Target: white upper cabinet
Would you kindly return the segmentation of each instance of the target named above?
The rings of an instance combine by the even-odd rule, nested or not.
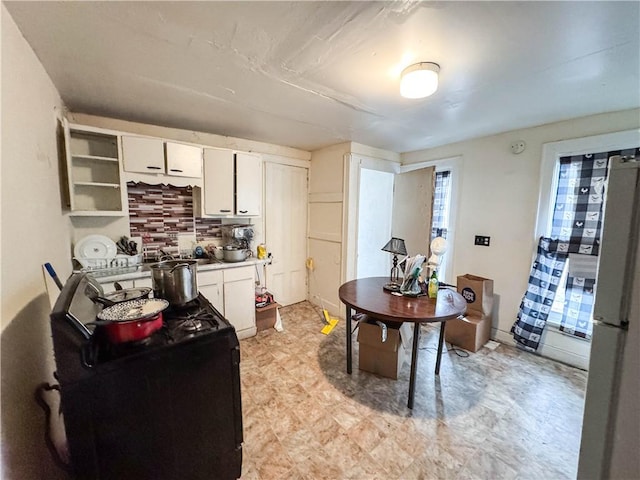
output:
[[[198,178],[202,176],[202,161],[203,149],[195,146],[166,142],[166,152],[167,174],[171,175]]]
[[[194,146],[170,142],[165,142],[161,139],[157,138],[130,136],[122,136],[123,168],[126,172],[160,174],[197,178],[202,177],[202,148]]]
[[[204,193],[203,212],[206,215],[234,215],[234,153],[230,150],[204,148],[204,172],[203,195]]]
[[[236,215],[241,216],[261,216],[262,194],[262,161],[260,155],[255,154],[238,152],[235,156],[236,180]]]
[[[165,173],[164,145],[162,139],[130,136],[122,136],[123,165],[123,169],[128,172],[149,173]]]
[[[231,150],[204,148],[203,198],[202,211],[203,215],[220,216],[260,216],[262,203],[262,158],[257,154],[239,152],[235,153]]]

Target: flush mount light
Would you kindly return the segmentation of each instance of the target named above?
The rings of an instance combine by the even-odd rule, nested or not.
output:
[[[400,90],[401,95],[406,98],[410,98],[414,99],[427,97],[435,92],[438,87],[438,75],[440,68],[438,64],[427,62],[421,62],[409,66],[403,70],[401,75]]]

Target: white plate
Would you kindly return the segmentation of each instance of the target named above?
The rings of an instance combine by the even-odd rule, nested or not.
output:
[[[90,235],[80,240],[74,247],[74,256],[79,259],[88,259],[110,259],[115,258],[117,251],[116,243],[104,235]]]

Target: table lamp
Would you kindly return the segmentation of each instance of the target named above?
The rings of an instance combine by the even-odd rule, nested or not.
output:
[[[403,239],[392,237],[382,249],[382,251],[389,252],[393,254],[393,266],[390,273],[390,285],[400,287],[400,277],[398,263],[398,259],[397,255],[407,255],[405,244]]]

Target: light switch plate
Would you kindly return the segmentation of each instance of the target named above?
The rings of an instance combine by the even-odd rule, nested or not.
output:
[[[491,237],[487,236],[476,235],[474,244],[480,246],[490,246],[490,238]]]

